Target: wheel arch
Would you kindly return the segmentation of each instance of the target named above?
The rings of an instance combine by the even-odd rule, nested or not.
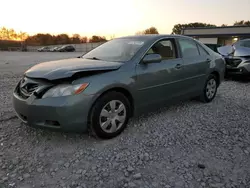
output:
[[[214,75],[216,78],[218,83],[218,87],[219,86],[221,82],[220,77],[220,75],[218,71],[215,70],[210,73],[210,74]]]
[[[88,121],[90,121],[91,116],[93,108],[98,99],[110,92],[118,92],[124,95],[128,100],[130,104],[131,112],[130,111],[130,116],[131,118],[134,114],[134,99],[131,93],[127,88],[120,86],[113,86],[115,87],[108,88],[104,90],[101,92],[100,93],[94,100],[94,101],[91,105],[91,107],[88,114]]]

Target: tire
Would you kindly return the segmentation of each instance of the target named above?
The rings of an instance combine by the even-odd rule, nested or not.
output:
[[[201,95],[200,96],[200,101],[205,102],[203,103],[208,103],[212,101],[215,97],[217,92],[218,85],[219,85],[217,77],[213,74],[211,74],[207,79]],[[210,92],[208,92],[208,87],[210,87]],[[211,89],[212,88],[214,89]]]
[[[117,136],[126,128],[130,115],[130,113],[131,109],[129,100],[121,93],[112,91],[99,98],[93,106],[90,118],[90,130],[92,134],[92,135],[105,139],[110,139]],[[120,113],[118,109],[123,109]],[[112,112],[112,107],[110,106],[113,106],[113,110]]]

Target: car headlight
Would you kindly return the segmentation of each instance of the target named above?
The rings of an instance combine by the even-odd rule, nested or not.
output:
[[[85,83],[83,84],[79,84],[75,85],[69,84],[64,84],[58,85],[54,87],[53,87],[46,92],[42,97],[42,98],[53,97],[67,96],[81,93],[83,91],[87,88],[88,84],[89,83]]]

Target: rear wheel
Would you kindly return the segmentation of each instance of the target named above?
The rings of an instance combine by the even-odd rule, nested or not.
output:
[[[200,100],[203,102],[208,103],[212,101],[215,97],[217,92],[218,84],[219,84],[218,81],[217,77],[213,74],[211,74],[208,78],[205,85],[202,93],[200,97]]]
[[[116,92],[111,92],[106,94],[97,100],[98,101],[94,104],[93,109],[91,114],[90,123],[91,132],[98,137],[107,139],[112,138],[120,134],[125,128],[128,122],[130,111],[130,104],[128,100],[122,93]]]

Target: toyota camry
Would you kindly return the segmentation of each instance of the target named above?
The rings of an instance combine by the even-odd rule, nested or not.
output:
[[[131,36],[114,39],[103,44],[84,55],[74,58],[42,63],[35,66],[26,71],[14,90],[13,97],[13,106],[18,117],[26,124],[35,127],[42,127],[56,129],[66,131],[90,131],[99,137],[104,138],[111,138],[116,136],[124,130],[130,117],[182,100],[197,98],[206,103],[210,102],[215,98],[217,90],[224,77],[225,65],[224,59],[219,55],[203,44],[196,40],[188,37],[175,35],[144,35],[142,36]]]

